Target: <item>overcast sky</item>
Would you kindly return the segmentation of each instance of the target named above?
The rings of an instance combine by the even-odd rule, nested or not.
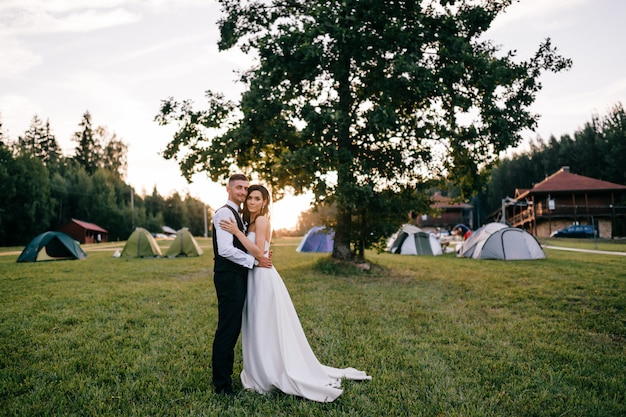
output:
[[[177,99],[191,99],[200,107],[204,106],[203,92],[209,89],[222,92],[235,100],[242,89],[235,81],[234,70],[248,68],[248,59],[238,51],[217,53],[218,35],[216,23],[219,12],[216,2],[207,0],[0,0],[0,118],[5,133],[14,141],[27,130],[34,115],[49,121],[53,132],[66,155],[72,154],[75,144],[71,139],[85,111],[91,112],[93,126],[105,126],[130,146],[127,181],[141,194],[144,189],[149,195],[156,184],[159,194],[166,196],[176,190],[183,195],[188,192],[217,209],[227,197],[222,186],[212,184],[201,175],[196,175],[191,186],[182,178],[175,162],[165,160],[159,155],[171,137],[175,127],[161,127],[154,122],[161,100],[171,96]],[[558,136],[574,133],[595,114],[603,115],[626,96],[626,60],[620,43],[626,36],[626,3],[622,0],[522,0],[497,19],[486,35],[507,50],[516,49],[520,59],[529,59],[544,38],[550,37],[561,53],[575,62],[571,71],[541,77],[544,87],[532,109],[542,115],[537,132],[524,133],[527,138]],[[294,226],[300,211],[308,206],[307,198],[290,198],[274,206],[274,227]]]

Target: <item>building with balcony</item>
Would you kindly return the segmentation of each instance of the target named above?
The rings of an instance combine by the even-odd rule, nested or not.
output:
[[[528,231],[537,237],[549,237],[552,232],[574,224],[594,225],[600,238],[613,238],[626,236],[626,186],[579,175],[571,173],[569,167],[562,167],[561,169],[527,190],[516,190],[515,197],[510,203],[505,204],[503,199],[503,211],[506,223]]]

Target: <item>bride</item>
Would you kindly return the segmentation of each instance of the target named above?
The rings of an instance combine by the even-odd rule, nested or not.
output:
[[[264,393],[277,389],[284,393],[294,395],[321,402],[332,402],[343,392],[340,385],[342,378],[357,380],[372,379],[364,372],[352,368],[338,369],[323,365],[318,360],[309,345],[286,287],[276,269],[272,268],[253,268],[248,274],[248,289],[246,303],[244,307],[242,329],[243,367],[241,378],[244,388]],[[236,222],[224,220],[220,222],[220,227],[236,236],[242,243],[249,253],[257,257],[268,254],[271,237],[271,226],[268,213],[268,206],[270,199],[268,190],[260,185],[251,185],[248,190],[243,212],[244,222],[249,224],[247,236],[238,229]]]

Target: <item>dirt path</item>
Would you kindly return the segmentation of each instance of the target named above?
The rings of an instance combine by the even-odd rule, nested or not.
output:
[[[543,246],[544,248],[556,250],[562,250],[569,251],[582,252],[600,254],[613,255],[626,256],[626,252],[609,251],[605,251],[586,249],[571,248],[552,246]]]

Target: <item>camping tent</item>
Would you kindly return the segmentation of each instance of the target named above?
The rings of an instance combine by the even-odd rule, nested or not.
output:
[[[170,235],[175,236],[177,233],[177,231],[170,227],[166,225],[165,225],[161,227],[163,231],[166,235]]]
[[[186,227],[176,232],[176,238],[172,242],[166,253],[166,256],[172,258],[172,257],[199,256],[203,254],[203,252],[196,240]]]
[[[459,246],[457,252],[458,256],[467,257],[471,258],[477,249],[481,248],[487,238],[495,232],[508,227],[506,224],[496,222],[492,222],[485,225],[476,230],[463,244]]]
[[[523,260],[536,259],[544,259],[545,255],[539,243],[536,238],[524,230],[517,228],[513,228],[501,223],[489,223],[475,231],[461,246],[458,252],[458,256],[479,259]]]
[[[29,262],[53,260],[76,259],[85,259],[87,256],[78,243],[65,233],[60,232],[50,231],[41,234],[32,239],[19,256],[16,262]]]
[[[328,229],[322,226],[315,226],[308,231],[302,239],[296,250],[298,252],[324,252],[328,253],[332,252],[334,243],[334,232],[332,229]]]
[[[162,255],[160,248],[151,234],[145,229],[137,227],[129,237],[121,253],[121,257],[154,257]]]
[[[402,228],[390,241],[391,242],[388,246],[388,250],[393,253],[408,255],[431,255],[433,256],[442,255],[443,251],[439,240],[432,234],[424,232],[423,230],[413,225],[406,224]]]

